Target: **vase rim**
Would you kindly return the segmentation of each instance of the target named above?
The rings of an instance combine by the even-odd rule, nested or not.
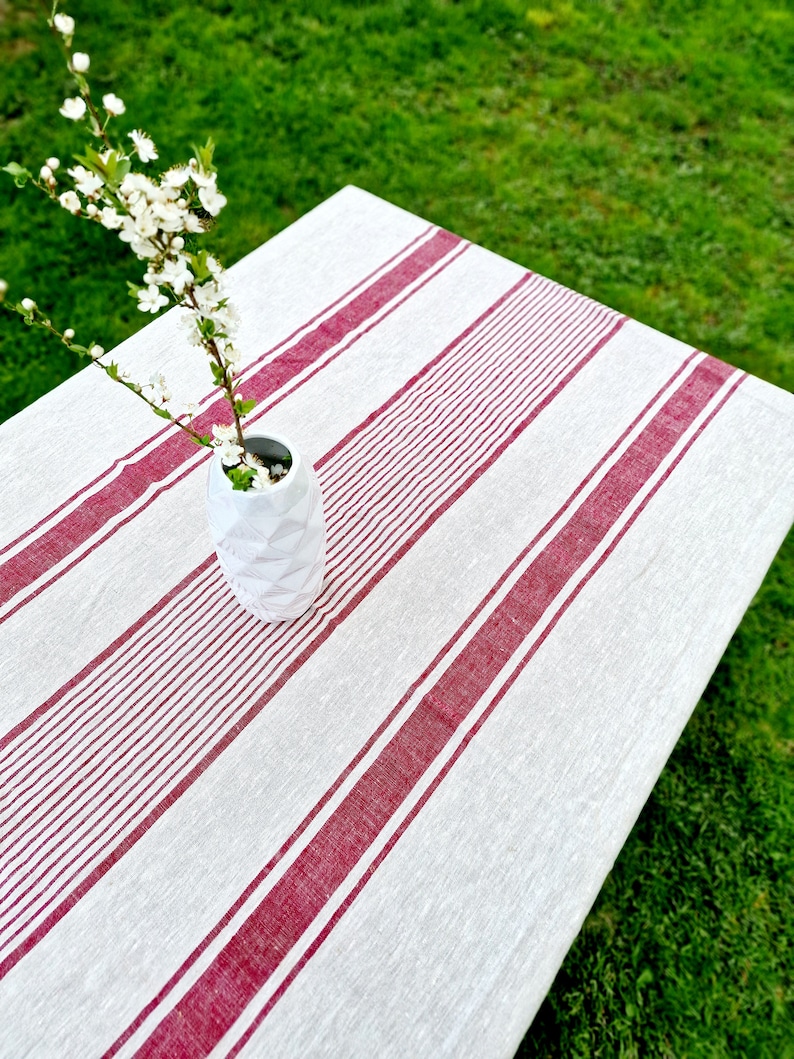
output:
[[[265,439],[274,441],[286,448],[291,456],[291,463],[286,475],[268,488],[263,490],[255,489],[237,490],[236,494],[241,497],[255,497],[268,496],[284,490],[293,480],[302,462],[299,450],[294,445],[285,435],[269,430],[251,430],[242,432],[244,439]],[[223,476],[231,488],[231,483],[224,470]],[[215,452],[216,458],[220,461],[220,454]]]

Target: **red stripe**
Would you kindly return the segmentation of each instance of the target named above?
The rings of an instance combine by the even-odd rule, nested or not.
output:
[[[195,446],[179,431],[169,428],[159,446],[136,462],[123,466],[119,475],[83,501],[79,508],[70,512],[0,566],[0,607],[66,557],[142,496],[152,482],[160,482],[196,453]],[[261,403],[304,371],[413,283],[463,241],[451,233],[439,230],[426,242],[271,362],[263,364],[256,373],[246,379],[246,395]],[[203,433],[208,432],[226,407],[224,400],[219,397],[193,421],[196,429]]]
[[[307,644],[278,679],[277,683],[258,698],[242,717],[236,719],[233,728],[225,732],[209,750],[146,817],[136,825],[133,831],[113,849],[114,836],[100,845],[98,853],[110,847],[110,853],[64,899],[0,966],[0,975],[11,968],[121,856],[144,832],[187,788],[259,712],[272,695],[313,652],[423,533],[468,487],[485,468],[485,463],[479,469],[475,468],[469,476],[443,504],[428,513],[422,512],[422,522],[390,557],[381,569],[373,572],[337,614],[329,619],[327,628],[318,632],[315,639]],[[623,322],[619,319],[593,348],[584,352],[579,361],[567,370],[567,375],[554,386],[500,445],[495,448],[488,461],[495,459],[553,397],[581,366],[586,363]],[[468,335],[480,322],[493,313],[495,306],[463,334]],[[126,639],[146,622],[150,613],[122,639]],[[107,659],[120,645],[121,640],[102,656]],[[348,435],[353,442],[364,424]],[[448,351],[459,345],[463,336],[450,345]],[[92,666],[84,670],[81,678],[91,674]],[[24,721],[16,731],[21,732],[27,725]],[[528,281],[524,277],[514,289]],[[393,398],[383,408],[390,407],[394,402]],[[321,465],[334,454],[328,453]],[[61,864],[58,875],[62,875],[64,868]],[[42,716],[43,710],[37,711],[37,717]],[[421,375],[428,374],[425,368]]]
[[[636,438],[550,542],[532,562],[470,640],[422,699],[386,747],[212,963],[156,1028],[137,1054],[205,1056],[231,1027],[367,851],[478,702],[538,623],[560,592],[569,584],[734,370],[709,358],[703,360]],[[598,562],[603,563],[659,486],[659,481]],[[585,575],[554,616],[554,623],[593,572]],[[260,1022],[287,986],[286,981],[257,1017]],[[533,653],[548,633],[550,625],[532,647]]]

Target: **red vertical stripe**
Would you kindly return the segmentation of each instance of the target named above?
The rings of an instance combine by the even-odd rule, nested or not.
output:
[[[545,613],[603,541],[665,459],[734,371],[728,366],[708,358],[700,362],[521,576],[419,703],[396,734],[268,894],[138,1051],[138,1055],[206,1056],[231,1027],[367,851],[508,662],[512,660]]]

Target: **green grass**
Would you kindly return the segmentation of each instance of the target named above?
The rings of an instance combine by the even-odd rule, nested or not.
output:
[[[125,98],[129,122],[151,133],[166,164],[185,159],[193,141],[211,134],[217,142],[220,185],[229,198],[215,244],[228,265],[348,182],[354,183],[789,390],[794,383],[794,207],[792,161],[794,11],[782,0],[636,0],[546,4],[388,0],[379,2],[223,0],[73,0],[65,8],[79,20],[75,46],[91,53],[93,86]],[[789,538],[721,663],[521,1048],[521,1056],[792,1056],[792,815],[794,539]],[[120,245],[8,181],[0,183],[0,274],[12,284],[12,297],[33,296],[61,324],[109,348],[145,322],[125,293],[124,279],[139,279]],[[14,158],[33,169],[53,152],[66,160],[83,140],[56,108],[72,88],[32,0],[0,0],[0,163]],[[0,313],[0,420],[14,413],[77,368],[66,351]]]

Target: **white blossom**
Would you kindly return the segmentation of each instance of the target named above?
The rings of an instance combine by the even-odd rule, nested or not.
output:
[[[122,99],[112,93],[107,93],[102,98],[102,104],[106,112],[111,116],[119,116],[125,113],[126,107]]]
[[[27,312],[33,311],[36,307],[36,302],[29,298],[23,298],[20,303],[22,308]]]
[[[233,371],[239,367],[241,356],[240,352],[231,345],[227,344],[224,349],[223,354],[225,365]]]
[[[153,258],[157,257],[160,252],[156,246],[152,242],[135,235],[128,241],[133,252],[140,260]]]
[[[184,186],[191,174],[189,168],[184,166],[179,166],[168,170],[163,175],[162,182],[171,188],[179,189]]]
[[[196,347],[200,347],[203,343],[202,338],[196,324],[196,319],[193,312],[189,311],[184,314],[180,320],[180,325],[186,332],[186,336],[189,344]]]
[[[109,230],[115,230],[121,227],[124,217],[117,212],[114,207],[106,206],[102,208],[100,215],[100,221],[103,226]]]
[[[134,130],[128,134],[141,161],[145,163],[156,160],[159,156],[153,141],[146,134],[139,130]]]
[[[167,385],[164,375],[158,372],[154,374],[150,377],[149,384],[152,389],[154,398],[163,404],[171,399],[171,393]]]
[[[201,220],[196,214],[190,212],[186,214],[183,223],[183,230],[190,233],[197,234],[204,231],[204,226]]]
[[[216,440],[221,443],[237,441],[238,436],[236,427],[232,425],[213,424],[212,432]]]
[[[203,284],[195,289],[195,294],[194,294],[198,309],[203,316],[207,316],[213,313],[217,308],[218,303],[222,298],[222,293],[220,285],[216,279]]]
[[[136,235],[144,239],[148,239],[156,235],[158,231],[158,224],[151,209],[145,207],[134,219],[134,230]]]
[[[216,216],[227,203],[227,198],[213,185],[199,188],[199,199],[203,207],[212,216]]]
[[[88,54],[81,52],[76,52],[72,55],[71,64],[73,70],[78,73],[85,73],[89,70],[90,64],[90,58]]]
[[[215,446],[220,453],[221,461],[224,466],[234,466],[238,464],[244,451],[240,445],[229,441],[220,442]]]
[[[183,227],[183,219],[184,211],[179,208],[175,202],[166,202],[164,203],[155,203],[153,207],[153,212],[158,222],[158,227],[165,232],[174,232],[181,231]]]
[[[141,259],[156,258],[160,252],[154,244],[140,234],[137,228],[137,218],[124,216],[122,220],[122,225],[118,235],[121,241],[128,243],[135,255]]]
[[[70,16],[64,13],[57,13],[53,19],[53,23],[56,29],[66,38],[72,38],[75,28],[75,20]]]
[[[76,190],[81,194],[87,197],[93,197],[104,186],[104,182],[103,178],[87,169],[81,164],[67,170],[69,174],[75,181]]]
[[[61,115],[71,120],[79,120],[86,114],[86,104],[83,98],[79,96],[65,99],[63,104],[59,111]]]
[[[78,196],[74,191],[70,190],[61,194],[58,198],[60,205],[75,215],[79,214],[81,209],[81,201]]]
[[[181,255],[175,259],[168,258],[163,263],[159,282],[169,284],[177,295],[182,295],[186,287],[192,286],[193,275],[188,268],[188,260]]]
[[[268,469],[264,467],[259,467],[251,482],[251,487],[254,489],[261,490],[269,487],[274,484],[270,476]]]
[[[189,164],[191,180],[199,187],[208,187],[215,184],[217,177],[215,172],[206,173],[200,169],[195,158],[191,158]]]
[[[150,284],[137,292],[138,304],[139,310],[156,314],[160,309],[168,304],[168,297],[162,294],[159,289],[155,284]]]

